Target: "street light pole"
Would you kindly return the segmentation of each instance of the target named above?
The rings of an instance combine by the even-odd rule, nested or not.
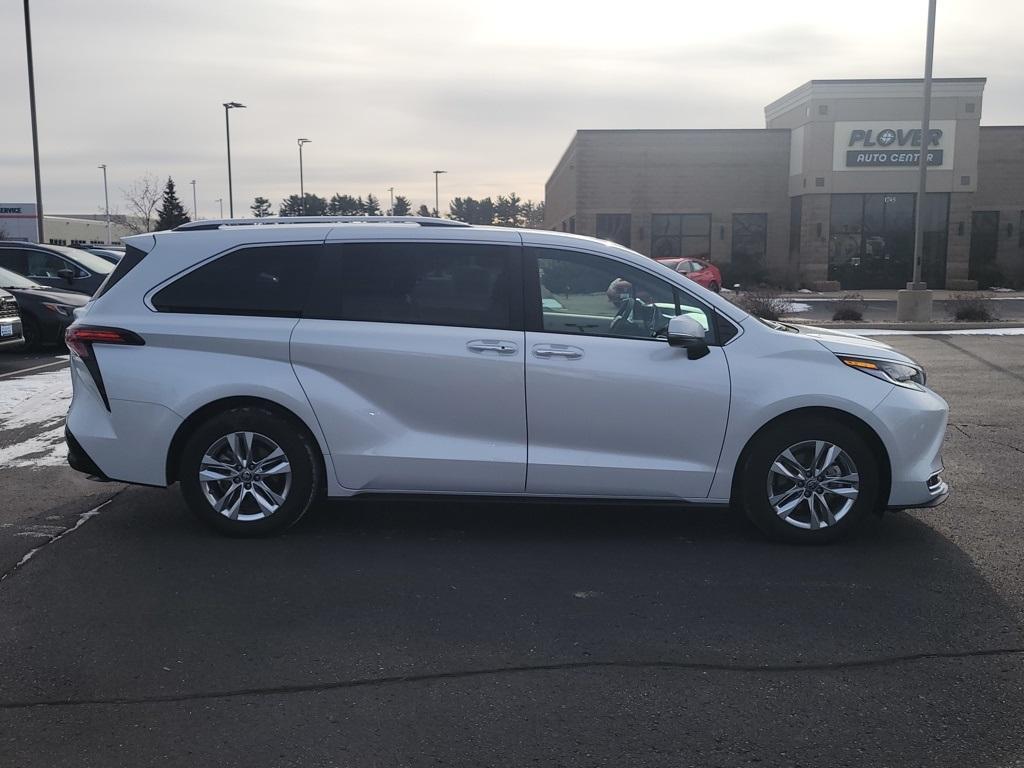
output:
[[[197,200],[196,191],[196,180],[192,179],[190,183],[192,187],[193,193],[193,216],[194,220],[198,220]]]
[[[311,143],[311,140],[304,138],[297,139],[299,155],[300,185],[300,196],[301,212],[304,217],[306,214],[306,203],[304,193],[303,151],[303,145],[307,143]]]
[[[220,209],[220,218],[223,219],[223,198],[218,198],[215,202],[219,203]]]
[[[440,218],[439,201],[439,175],[446,173],[448,172],[444,170],[434,170],[433,173],[435,177],[435,217]]]
[[[233,219],[233,192],[232,181],[231,158],[230,135],[229,110],[236,108],[246,108],[246,105],[233,101],[224,104],[226,129],[227,149],[228,182],[229,186],[229,215]]]
[[[110,245],[112,241],[111,230],[111,225],[108,190],[107,179],[107,164],[101,164],[97,167],[103,170],[103,174],[105,205],[106,231],[107,233],[106,244]]]
[[[394,186],[388,188],[390,201],[388,215],[393,215],[394,207]]]
[[[930,119],[936,7],[936,0],[929,0],[926,40],[925,65],[923,84],[923,111],[920,146],[918,190],[915,214],[915,229],[912,282],[908,283],[905,290],[899,291],[897,295],[897,320],[931,321],[932,296],[922,279],[924,208],[926,202],[928,157],[930,146]]]
[[[34,70],[32,48],[29,0],[24,0],[24,16],[29,94],[31,127],[33,150],[36,201],[37,229],[37,239],[41,244],[44,238],[43,223],[43,209],[41,191],[40,165],[36,105],[34,79]]]

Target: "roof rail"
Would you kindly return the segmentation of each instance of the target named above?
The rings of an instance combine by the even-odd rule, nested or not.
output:
[[[430,217],[412,216],[365,216],[309,216],[218,219],[193,221],[178,226],[172,231],[191,231],[219,229],[223,227],[246,226],[263,226],[287,224],[339,224],[352,223],[375,224],[415,224],[426,227],[467,227],[472,226],[464,222]]]

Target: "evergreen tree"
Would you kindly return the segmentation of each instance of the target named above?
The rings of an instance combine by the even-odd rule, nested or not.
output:
[[[425,204],[421,204],[417,210],[416,215],[422,217],[433,217],[434,215],[429,208]]]
[[[363,215],[376,216],[381,215],[381,208],[378,199],[371,193],[369,193],[363,206]]]
[[[501,226],[507,226],[512,227],[521,226],[522,222],[522,200],[513,192],[507,196],[499,196],[497,202],[495,209],[496,217],[496,223]]]
[[[191,221],[176,193],[175,184],[169,176],[163,192],[160,208],[157,212],[156,230],[169,230]]]
[[[392,211],[392,215],[397,216],[406,216],[411,214],[411,202],[404,196],[399,195],[394,198],[394,205]]]
[[[260,218],[272,216],[272,204],[268,199],[260,196],[256,196],[251,207],[252,214],[256,218]]]
[[[283,201],[280,207],[280,216],[322,216],[327,214],[327,210],[328,204],[326,199],[317,195],[310,193],[305,193],[305,210],[303,210],[303,202],[299,195],[291,195]]]
[[[331,198],[328,204],[327,210],[329,215],[347,216],[360,215],[363,213],[360,206],[355,198],[349,195],[334,194]]]

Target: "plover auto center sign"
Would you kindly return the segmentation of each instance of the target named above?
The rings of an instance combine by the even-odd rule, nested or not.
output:
[[[914,168],[918,166],[923,142],[920,121],[880,121],[876,122],[835,122],[834,145],[834,170],[839,171],[845,170]],[[953,158],[956,121],[945,120],[931,122],[927,150],[927,161],[930,168],[943,169],[953,168]]]

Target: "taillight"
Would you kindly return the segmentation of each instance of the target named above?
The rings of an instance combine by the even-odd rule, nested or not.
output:
[[[78,326],[72,325],[65,331],[65,341],[69,349],[83,359],[91,357],[93,344],[98,343],[117,345],[130,345],[137,346],[145,344],[144,340],[134,332],[118,328],[89,326]]]
[[[144,339],[134,332],[118,328],[108,327],[71,325],[65,332],[65,341],[69,349],[83,361],[93,380],[107,410],[110,411],[110,405],[97,360],[93,352],[93,344],[141,346],[145,344]]]

